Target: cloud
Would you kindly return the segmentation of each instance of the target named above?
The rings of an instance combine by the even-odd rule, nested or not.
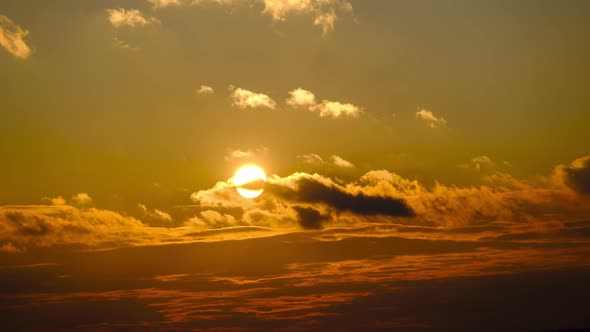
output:
[[[25,40],[29,33],[28,30],[23,29],[7,17],[3,15],[0,15],[0,46],[4,47],[7,51],[15,57],[21,59],[27,59],[32,53],[31,49]]]
[[[293,208],[297,214],[298,218],[299,225],[304,229],[322,229],[322,222],[328,218],[327,216],[323,216],[319,211],[312,208],[303,207],[299,206],[294,206]]]
[[[426,121],[430,128],[435,128],[446,126],[447,122],[443,117],[438,117],[434,115],[432,111],[424,109],[423,109],[416,112],[416,118]]]
[[[93,201],[91,197],[86,193],[79,193],[73,196],[72,195],[72,200],[75,204],[80,205],[88,205],[92,203]]]
[[[315,16],[314,25],[321,27],[324,35],[334,30],[335,22],[337,18],[337,13],[340,12],[352,13],[352,6],[350,2],[345,0],[263,0],[264,4],[264,8],[263,13],[271,16],[274,21],[284,21],[289,15],[298,14],[307,14]]]
[[[464,168],[474,168],[478,170],[482,169],[483,168],[491,168],[495,165],[491,158],[485,155],[482,155],[478,156],[472,157],[469,163],[459,165],[459,167]]]
[[[312,92],[299,88],[289,91],[289,97],[286,101],[287,104],[292,106],[299,107],[308,107],[316,105],[316,97]]]
[[[229,149],[224,157],[225,161],[240,161],[251,160],[257,157],[268,153],[269,149],[263,146],[260,146],[255,149],[242,150],[240,149]]]
[[[333,164],[338,167],[345,168],[352,168],[356,167],[350,162],[336,155],[332,155],[330,158]]]
[[[152,24],[159,23],[159,20],[153,17],[146,18],[140,10],[135,9],[131,9],[127,10],[122,8],[118,9],[107,9],[106,11],[108,14],[108,19],[112,26],[116,28],[125,27],[123,26],[132,27],[144,26]]]
[[[319,112],[320,117],[342,118],[346,117],[355,118],[359,116],[362,111],[360,107],[354,105],[349,103],[342,103],[335,101],[324,100],[319,104],[315,105],[310,108],[311,111]]]
[[[583,194],[590,195],[590,156],[585,156],[575,160],[568,165],[558,165],[553,173],[558,182],[566,186],[579,193]]]
[[[346,0],[147,0],[156,8],[163,8],[175,6],[215,5],[230,6],[246,6],[250,8],[258,8],[261,4],[263,7],[261,14],[270,16],[273,21],[277,22],[286,21],[290,16],[297,15],[309,15],[314,18],[313,24],[321,28],[324,36],[333,31],[335,27],[336,20],[340,14],[346,14],[351,15],[353,11],[352,4]]]
[[[142,221],[147,224],[153,226],[172,226],[173,219],[171,215],[158,209],[148,209],[146,205],[140,203],[137,206],[141,213],[142,217]]]
[[[355,165],[339,156],[335,155],[330,156],[329,161],[324,160],[321,156],[316,154],[312,153],[310,154],[306,154],[297,156],[296,158],[305,164],[316,166],[334,166],[340,168],[354,168]]]
[[[163,8],[171,6],[179,6],[187,2],[188,1],[180,0],[146,0],[151,4],[152,4],[154,8]]]
[[[56,196],[58,197],[47,197],[43,198],[43,202],[46,202],[50,204],[51,205],[65,205],[66,203],[65,199],[61,196]]]
[[[236,106],[240,108],[257,108],[261,107],[275,110],[276,106],[276,102],[271,98],[267,95],[260,93],[255,93],[251,91],[242,88],[238,88],[232,91],[231,97],[232,101],[232,106]]]
[[[211,86],[203,85],[202,85],[196,90],[197,94],[214,94],[215,91],[214,90]]]
[[[302,162],[302,163],[312,165],[321,165],[325,163],[325,162],[322,157],[316,154],[311,153],[311,154],[298,155],[296,158]]]

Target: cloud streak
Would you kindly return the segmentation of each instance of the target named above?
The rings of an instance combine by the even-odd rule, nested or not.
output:
[[[0,15],[0,45],[13,56],[19,59],[26,59],[31,56],[32,51],[25,39],[29,35],[29,31],[20,27],[7,17],[3,15]]]

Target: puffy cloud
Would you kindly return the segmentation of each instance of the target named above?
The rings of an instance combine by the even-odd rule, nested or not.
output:
[[[416,112],[416,117],[425,121],[426,121],[429,126],[429,127],[434,128],[446,126],[447,122],[444,118],[440,116],[440,117],[435,116],[432,111],[425,109],[423,109]]]
[[[155,17],[146,18],[140,10],[135,9],[131,9],[127,10],[122,8],[118,9],[107,9],[106,11],[108,15],[108,20],[114,27],[118,28],[126,26],[131,27],[144,26],[160,22]]]
[[[72,200],[75,204],[80,205],[88,205],[92,203],[93,201],[91,197],[86,193],[79,193],[73,196],[72,195]]]
[[[343,103],[335,101],[323,100],[320,104],[314,105],[309,109],[313,111],[319,112],[320,117],[324,117],[341,118],[348,117],[355,118],[359,116],[362,111],[360,107],[349,103]]]
[[[17,58],[22,59],[28,58],[32,52],[25,39],[30,34],[28,30],[23,29],[7,17],[3,15],[0,15],[0,46],[4,47],[8,52]]]
[[[558,165],[555,170],[554,175],[558,182],[565,185],[578,193],[590,195],[590,156],[585,156],[575,160],[568,165]]]
[[[263,13],[270,15],[274,21],[284,21],[289,15],[296,14],[309,14],[315,16],[314,25],[321,27],[324,35],[334,30],[335,22],[337,18],[337,12],[352,12],[352,7],[351,3],[345,0],[264,0],[264,8]]]
[[[287,104],[292,106],[299,107],[308,107],[316,105],[316,96],[311,92],[300,88],[289,91],[289,97],[286,101]]]
[[[490,168],[494,166],[494,163],[491,158],[485,155],[482,155],[478,156],[472,157],[469,163],[459,165],[459,167],[464,168],[474,168],[478,170],[482,169],[483,168]]]
[[[204,85],[202,85],[196,90],[197,94],[214,94],[214,89],[210,86]]]
[[[315,95],[310,91],[298,88],[293,90],[289,91],[289,97],[286,101],[287,104],[294,107],[304,107],[313,112],[319,112],[320,117],[328,117],[337,118],[350,117],[354,118],[359,116],[362,111],[361,107],[348,103],[343,103],[336,101],[323,100],[321,103],[317,104]]]
[[[232,105],[241,108],[255,108],[262,107],[272,109],[274,110],[276,107],[276,102],[272,98],[267,95],[260,93],[256,93],[242,88],[238,88],[232,91],[231,97],[232,101]]]

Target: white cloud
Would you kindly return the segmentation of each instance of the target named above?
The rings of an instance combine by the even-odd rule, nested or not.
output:
[[[132,27],[143,26],[156,23],[159,23],[159,20],[153,17],[146,18],[140,10],[135,9],[131,9],[127,10],[122,8],[118,9],[107,9],[109,23],[110,22],[114,27],[119,28],[125,26]]]
[[[213,88],[210,86],[205,85],[202,85],[197,89],[197,93],[200,94],[213,94],[215,92]]]
[[[179,6],[186,2],[187,1],[175,0],[147,0],[148,2],[154,6],[154,8],[163,8],[171,6]]]
[[[43,198],[44,203],[45,202],[47,202],[51,205],[65,205],[66,203],[65,199],[61,196],[56,196],[58,197],[47,197]]]
[[[0,46],[4,47],[9,53],[16,57],[21,59],[25,59],[29,57],[32,53],[31,49],[26,42],[25,38],[29,33],[29,31],[23,29],[7,17],[3,15],[0,15]]]
[[[336,155],[332,155],[330,158],[330,159],[334,165],[343,168],[354,168],[354,165],[350,162]]]
[[[432,111],[425,109],[423,109],[416,112],[416,117],[425,121],[428,123],[429,127],[434,128],[445,126],[447,122],[443,117],[438,117],[434,115]]]
[[[287,104],[293,106],[309,107],[315,105],[316,105],[316,97],[312,92],[305,90],[301,88],[297,88],[289,92],[290,97],[286,101]]]
[[[78,193],[72,197],[72,201],[76,204],[81,205],[87,205],[92,203],[93,201],[91,197],[86,193]]]
[[[317,154],[311,153],[297,156],[296,158],[305,164],[317,166],[324,165],[330,165],[342,168],[354,168],[355,166],[350,162],[346,160],[339,156],[335,155],[330,156],[329,161],[324,160],[322,157]]]
[[[244,89],[238,88],[233,91],[231,96],[232,100],[232,105],[241,108],[254,108],[263,107],[271,109],[276,109],[276,102],[272,98],[267,95],[261,93],[257,93]]]
[[[335,101],[323,100],[321,103],[311,107],[310,110],[319,112],[320,117],[324,117],[341,118],[348,117],[355,118],[359,116],[362,111],[360,107],[349,103],[342,103]]]

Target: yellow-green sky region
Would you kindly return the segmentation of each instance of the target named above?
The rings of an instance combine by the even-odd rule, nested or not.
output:
[[[13,331],[450,331],[549,331],[590,328],[590,155],[590,60],[590,1],[205,0],[111,0],[65,1],[1,0],[0,11],[0,330]],[[240,196],[232,183],[235,171],[245,164],[257,164],[267,173],[263,194],[253,200]]]

